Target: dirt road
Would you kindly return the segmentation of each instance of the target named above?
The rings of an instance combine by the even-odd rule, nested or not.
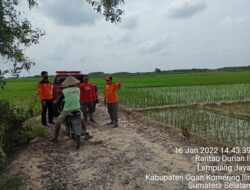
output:
[[[120,119],[119,128],[113,128],[105,124],[109,121],[106,109],[105,107],[99,106],[95,115],[97,124],[86,124],[94,139],[88,142],[84,142],[79,151],[76,151],[72,146],[72,141],[61,133],[59,145],[55,145],[48,142],[48,139],[43,139],[37,142],[33,142],[26,148],[17,153],[16,158],[6,169],[6,173],[14,173],[19,172],[26,176],[26,184],[25,189],[32,189],[36,190],[43,189],[62,189],[75,190],[86,189],[90,190],[107,189],[121,190],[132,189],[143,189],[147,190],[158,189],[181,190],[188,189],[187,181],[169,181],[163,182],[146,180],[146,174],[153,175],[153,174],[162,175],[184,175],[186,174],[197,175],[197,163],[189,154],[181,155],[176,155],[175,148],[185,146],[185,141],[181,135],[170,133],[170,129],[165,129],[149,121],[143,117],[138,117],[134,113],[128,114],[121,111],[119,115]],[[49,132],[49,139],[53,134],[52,128]],[[94,143],[97,141],[102,141],[102,144]]]

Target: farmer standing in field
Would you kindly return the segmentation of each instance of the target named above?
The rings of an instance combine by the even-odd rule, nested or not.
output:
[[[52,88],[52,84],[49,82],[48,77],[48,72],[46,71],[42,71],[41,73],[42,79],[38,84],[37,86],[38,90],[38,94],[40,98],[41,102],[42,109],[41,116],[42,125],[45,127],[48,127],[48,125],[46,121],[46,114],[48,109],[48,114],[49,124],[54,124],[53,119],[53,103]]]
[[[91,123],[96,121],[93,119],[94,106],[94,101],[96,100],[95,93],[94,85],[93,84],[88,82],[89,77],[87,76],[89,75],[84,75],[83,78],[83,82],[80,86],[80,94],[81,94],[80,98],[81,106],[84,116],[84,119],[86,123],[87,121],[88,114],[89,114]]]
[[[113,79],[112,76],[108,75],[106,77],[106,81],[107,83],[105,88],[104,103],[107,107],[108,111],[111,121],[108,125],[113,125],[114,127],[118,127],[118,114],[117,116],[118,110],[118,95],[117,90],[121,87],[122,81],[121,81],[118,83],[113,83]]]
[[[65,122],[68,115],[69,115],[74,111],[80,111],[80,116],[82,128],[85,136],[85,140],[92,138],[87,131],[84,121],[83,115],[81,110],[80,107],[80,89],[76,86],[81,82],[72,76],[68,76],[62,83],[62,87],[64,88],[61,95],[58,98],[56,102],[56,104],[58,104],[62,101],[64,100],[65,102],[63,109],[63,110],[59,116],[58,116],[55,127],[55,136],[51,141],[55,143],[58,143],[58,135],[60,130],[61,124]]]

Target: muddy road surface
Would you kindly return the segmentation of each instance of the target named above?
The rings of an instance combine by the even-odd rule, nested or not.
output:
[[[180,154],[176,155],[175,148],[193,146],[186,142],[185,138],[177,132],[173,132],[170,126],[165,128],[151,121],[145,117],[132,113],[119,112],[119,128],[113,128],[107,125],[109,118],[105,107],[99,105],[95,114],[96,123],[87,123],[88,130],[95,137],[87,142],[82,139],[82,144],[79,150],[75,150],[73,146],[73,141],[64,135],[62,128],[59,137],[59,144],[50,143],[48,139],[53,137],[54,128],[48,129],[48,137],[45,139],[39,139],[35,140],[26,147],[20,150],[16,153],[15,158],[7,167],[3,173],[10,174],[18,173],[24,175],[26,180],[24,189],[31,190],[47,190],[51,189],[79,190],[83,189],[90,190],[108,189],[115,190],[127,190],[140,189],[151,190],[156,189],[183,190],[188,189],[188,183],[186,180],[162,181],[151,181],[147,179],[147,175],[184,175],[188,174],[193,175],[199,175],[197,168],[197,163],[191,154]]]

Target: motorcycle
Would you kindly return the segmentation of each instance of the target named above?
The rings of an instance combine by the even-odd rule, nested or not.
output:
[[[82,128],[81,126],[80,111],[72,111],[67,117],[66,132],[67,136],[73,139],[74,139],[76,145],[76,149],[79,149],[80,147],[80,143]]]

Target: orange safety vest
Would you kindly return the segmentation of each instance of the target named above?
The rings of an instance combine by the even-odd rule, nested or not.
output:
[[[38,90],[38,94],[41,100],[49,100],[53,99],[52,92],[52,85],[49,81],[42,79],[38,84],[37,86]]]
[[[105,88],[105,92],[106,102],[109,103],[114,103],[118,102],[118,98],[117,89],[119,89],[121,85],[118,83],[113,83],[109,85],[108,83]]]

